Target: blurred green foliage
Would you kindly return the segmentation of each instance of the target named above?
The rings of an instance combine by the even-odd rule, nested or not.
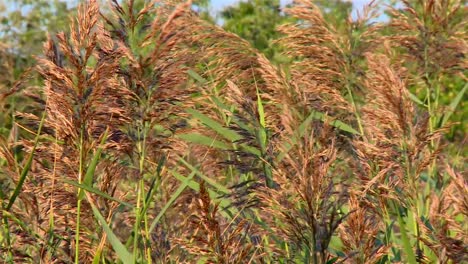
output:
[[[40,54],[42,50],[42,44],[46,39],[47,33],[52,34],[66,29],[68,25],[68,16],[75,10],[70,5],[63,1],[55,0],[6,0],[3,6],[0,10],[0,40],[6,47],[6,52],[11,53],[14,57],[14,77],[16,77],[26,68],[32,65],[34,61],[31,56]]]
[[[280,55],[281,48],[273,41],[281,37],[280,33],[276,30],[278,26],[286,23],[295,22],[294,18],[285,15],[280,4],[280,0],[247,0],[226,8],[221,12],[220,16],[225,30],[235,33],[252,44],[257,49],[265,54],[267,58],[271,59],[276,63],[284,63],[288,61],[285,57]],[[316,4],[324,14],[325,20],[335,22],[334,25],[338,21],[344,21],[352,9],[352,2],[341,0],[316,0]]]
[[[74,12],[75,8],[63,1],[55,0],[5,0],[7,1],[0,3],[0,95],[11,93],[12,89],[19,89],[20,87],[14,85],[18,80],[27,78],[29,85],[38,85],[42,81],[34,75],[26,77],[22,75],[31,67],[35,65],[35,61],[34,57],[42,54],[43,44],[47,37],[47,34],[53,34],[66,29],[69,25],[68,20],[68,16]],[[15,122],[15,111],[28,111],[24,109],[29,105],[25,98],[17,94],[14,94],[5,100],[0,100],[0,135],[4,137],[19,136],[15,133],[16,129],[12,129]]]
[[[241,2],[237,5],[228,7],[221,12],[221,17],[223,21],[223,26],[226,30],[234,33],[247,40],[257,49],[265,54],[269,59],[274,58],[275,54],[278,50],[278,48],[272,41],[278,38],[279,34],[276,30],[277,26],[291,20],[282,14],[279,0],[250,0],[245,2]]]

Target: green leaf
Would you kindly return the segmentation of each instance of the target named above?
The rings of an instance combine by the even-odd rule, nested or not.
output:
[[[147,193],[147,195],[145,199],[145,204],[143,212],[144,211],[145,213],[150,204],[151,203],[154,191],[156,191],[156,183],[157,179],[161,177],[161,173],[164,165],[166,161],[166,155],[163,155],[162,158],[159,159],[155,177],[153,177],[153,179],[151,183],[150,188]]]
[[[256,87],[257,99],[257,105],[259,116],[259,122],[261,126],[259,129],[259,133],[258,133],[260,144],[261,147],[263,152],[265,151],[267,140],[267,136],[265,128],[266,128],[266,121],[265,116],[264,109],[261,97],[259,92],[258,87]]]
[[[231,108],[225,104],[218,98],[214,96],[211,96],[210,98],[212,101],[213,102],[220,108],[229,112],[231,112]]]
[[[99,211],[94,205],[93,203],[90,203],[92,207],[93,213],[100,223],[107,236],[108,241],[109,241],[120,260],[125,264],[129,264],[133,263],[133,256],[122,243],[117,237],[111,229],[102,215]]]
[[[185,134],[180,134],[175,137],[177,137],[187,142],[194,143],[211,147],[214,147],[220,149],[229,149],[229,146],[224,143],[213,138],[208,137],[197,133],[187,133]]]
[[[66,179],[61,179],[63,182],[74,186],[78,188],[83,189],[87,191],[98,195],[104,198],[114,201],[118,203],[126,206],[130,208],[134,208],[135,207],[131,204],[120,200],[98,189],[96,189],[90,186]]]
[[[224,138],[232,142],[234,142],[242,138],[239,134],[232,130],[228,128],[223,127],[221,124],[205,115],[196,110],[192,109],[188,109],[187,112],[200,121],[208,127],[212,129]],[[190,142],[197,143],[203,145],[212,146],[221,149],[231,149],[228,145],[220,141],[209,138],[205,136],[194,133],[188,133],[186,134],[179,135],[180,138],[186,140]],[[246,151],[255,155],[259,156],[262,154],[259,150],[241,143],[240,147]],[[235,117],[233,121],[237,123]]]
[[[196,72],[191,69],[190,68],[187,72],[190,77],[191,77],[202,84],[208,83],[207,82],[207,80],[202,77]]]
[[[190,175],[189,177],[185,177],[177,172],[173,170],[169,170],[175,178],[182,182],[184,185],[187,180],[188,182],[188,187],[198,192],[200,191],[200,187],[199,183],[198,183],[192,179],[189,179]],[[210,189],[208,189],[211,199],[219,199],[219,205],[224,208],[228,208],[230,204],[231,204],[229,199],[221,198],[220,198],[218,193],[215,192]],[[232,217],[230,216],[232,215],[228,214],[227,210],[223,210],[219,212],[224,216],[228,218]],[[233,208],[230,209],[233,211],[233,215],[237,213],[237,209]]]
[[[266,123],[264,109],[260,94],[258,88],[259,87],[256,87],[257,99],[257,106],[259,115],[260,123],[264,129],[266,127]]]
[[[409,92],[409,96],[412,101],[420,105],[424,106],[424,104],[418,97],[413,94],[414,93]]]
[[[239,134],[225,127],[209,117],[202,113],[194,109],[187,109],[188,114],[189,113],[194,117],[199,120],[208,127],[212,129],[220,135],[230,141],[233,142],[242,138]]]
[[[190,180],[189,177],[193,174],[191,174],[187,177],[184,176],[174,170],[169,170],[171,173],[175,178],[183,183],[188,182],[188,187],[197,192],[200,190],[199,183],[193,180],[193,176]]]
[[[360,133],[352,127],[349,125],[339,120],[335,120],[330,123],[329,124],[334,127],[346,132],[356,135],[360,135]],[[309,116],[308,118],[319,120],[323,122],[328,122],[328,121],[325,114],[319,112],[313,111]]]
[[[33,147],[30,154],[29,155],[25,165],[22,170],[17,184],[13,193],[9,200],[7,207],[6,205],[6,210],[9,211],[13,205],[16,199],[20,193],[22,189],[22,187],[31,167],[34,155],[34,153],[37,147],[44,122],[45,122],[46,113],[44,110],[44,112],[41,119],[38,130],[36,134]]]
[[[455,111],[458,105],[462,99],[468,87],[468,83],[466,83],[464,87],[461,89],[457,95],[450,104],[449,107],[449,111],[445,114],[443,116],[441,120],[441,124],[440,127],[443,127]]]
[[[85,186],[92,187],[95,170],[100,159],[103,148],[103,145],[107,139],[108,130],[106,130],[101,140],[100,145],[96,151],[86,171],[85,176],[83,180],[83,183]],[[80,189],[78,197],[79,200],[82,200],[84,195],[84,190]]]
[[[212,179],[208,177],[201,172],[196,168],[190,164],[182,158],[179,158],[179,162],[180,161],[188,168],[192,170],[192,172],[194,172],[201,178],[206,182],[217,189],[219,191],[225,193],[229,193],[229,192],[228,188],[218,183]]]
[[[258,149],[254,147],[249,146],[245,144],[241,144],[240,147],[244,150],[259,157],[263,156],[261,155],[261,151]]]
[[[408,263],[413,264],[417,264],[416,257],[410,242],[408,234],[406,225],[398,209],[399,208],[394,209],[396,210],[398,218],[398,222],[400,227],[400,231],[403,245],[403,248],[407,258]]]
[[[169,208],[176,200],[188,186],[192,178],[194,177],[195,173],[193,170],[192,172],[182,183],[178,188],[172,195],[161,210],[153,221],[150,226],[149,233],[152,233],[157,224]]]
[[[238,126],[254,135],[255,131],[246,124],[244,123],[238,118],[234,115],[232,111],[233,111],[230,107],[226,105],[217,98],[213,96],[212,95],[211,99],[218,107],[232,114],[232,122],[236,123]],[[240,144],[240,147],[244,150],[259,157],[261,156],[261,151],[253,147],[249,146],[245,144]],[[266,134],[265,137],[266,139]]]
[[[230,113],[232,117],[232,121],[238,125],[243,129],[247,131],[251,132],[252,129],[250,128],[238,118],[234,115],[233,111],[233,107],[230,107],[223,103],[219,98],[212,96],[211,99],[219,108]]]
[[[297,135],[290,140],[292,141],[283,143],[283,147],[284,151],[277,156],[277,161],[281,161],[291,149],[297,142],[297,138],[303,137],[305,133],[312,123],[312,120],[315,119],[324,122],[326,121],[326,115],[320,112],[312,111],[309,115],[300,125],[297,130]],[[339,120],[336,120],[332,122],[331,121],[330,125],[337,128],[341,130],[352,134],[359,135],[360,133],[349,125]]]

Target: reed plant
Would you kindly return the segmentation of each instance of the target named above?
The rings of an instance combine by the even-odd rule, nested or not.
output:
[[[15,81],[13,76],[0,80],[1,129],[0,138],[0,203],[1,207],[0,258],[6,263],[451,263],[468,262],[468,196],[464,148],[453,151],[457,138],[449,135],[458,115],[463,115],[466,86],[466,34],[464,30],[466,10],[462,2],[453,0],[403,1],[403,8],[389,10],[389,23],[375,23],[378,5],[372,2],[354,18],[327,20],[313,1],[297,0],[284,12],[295,19],[277,29],[282,37],[276,41],[287,58],[288,64],[274,63],[238,36],[200,18],[192,9],[192,1],[110,1],[106,9],[95,0],[89,0],[79,6],[77,16],[71,18],[69,31],[49,36],[35,68],[27,72],[38,73],[43,83],[33,86],[26,75]],[[29,105],[18,108],[9,102],[18,97]],[[458,124],[458,133],[465,134],[465,126]]]

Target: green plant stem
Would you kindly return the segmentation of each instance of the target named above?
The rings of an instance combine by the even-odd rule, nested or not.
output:
[[[362,137],[363,135],[364,137],[364,130],[362,124],[361,118],[356,104],[354,98],[349,82],[348,84],[347,82],[346,87],[353,109],[353,111],[355,115],[358,125],[359,131]]]
[[[82,193],[82,189],[78,189],[78,193],[77,198],[78,196],[77,205],[76,227],[75,236],[75,264],[79,264],[79,253],[80,231],[80,222],[81,204],[82,198],[80,197]],[[79,153],[79,161],[78,184],[82,184],[83,177],[84,163],[84,128],[82,125],[80,132]]]

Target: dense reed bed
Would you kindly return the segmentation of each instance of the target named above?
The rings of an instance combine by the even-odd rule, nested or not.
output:
[[[297,0],[284,11],[296,20],[277,29],[283,35],[276,42],[290,62],[278,65],[270,61],[246,41],[198,17],[191,9],[191,1],[110,1],[105,9],[94,0],[79,5],[77,16],[71,18],[70,31],[49,36],[36,66],[16,81],[9,75],[1,76],[0,106],[3,110],[0,143],[0,202],[1,206],[0,257],[3,263],[413,263],[462,263],[468,261],[468,194],[465,159],[466,124],[453,123],[454,113],[463,113],[466,86],[466,19],[465,2],[444,0],[404,1],[404,8],[388,10],[389,23],[376,23],[377,4],[370,4],[354,19],[350,16],[346,21],[329,22],[311,1]],[[33,73],[40,75],[40,85],[30,85]],[[458,126],[458,134],[449,136],[452,126]],[[8,69],[11,60],[5,58],[3,68]],[[21,102],[28,107],[16,107],[12,102]]]

